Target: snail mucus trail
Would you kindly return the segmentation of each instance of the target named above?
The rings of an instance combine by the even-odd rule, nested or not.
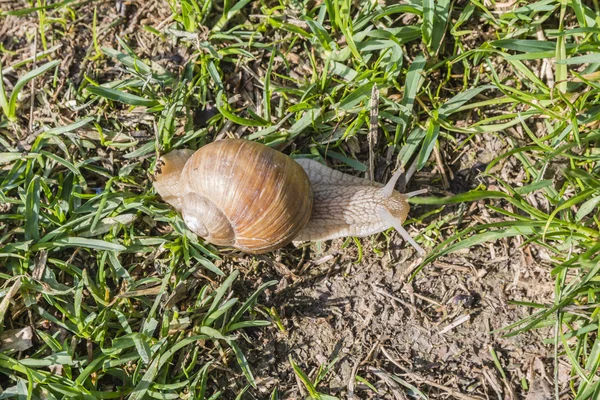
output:
[[[284,246],[291,242],[327,240],[348,236],[363,237],[375,234],[393,227],[423,256],[425,252],[402,227],[409,210],[407,198],[425,192],[425,190],[402,194],[393,189],[402,171],[397,171],[385,185],[336,171],[314,160],[302,158],[294,159],[263,144],[242,139],[225,139],[208,144],[196,151],[186,149],[172,151],[160,158],[161,166],[153,185],[160,196],[180,213],[189,229],[209,242],[221,246],[231,246],[247,253],[264,253]]]

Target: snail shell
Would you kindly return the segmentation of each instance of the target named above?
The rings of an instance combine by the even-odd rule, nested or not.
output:
[[[248,253],[262,253],[284,246],[293,240],[310,219],[313,201],[313,196],[308,176],[302,167],[291,158],[273,149],[258,143],[239,139],[228,139],[214,142],[203,147],[199,151],[181,150],[172,151],[162,158],[163,164],[154,184],[160,196],[180,212],[188,228],[211,243],[223,246],[232,246]]]

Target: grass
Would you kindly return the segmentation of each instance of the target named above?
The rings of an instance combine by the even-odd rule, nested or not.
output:
[[[16,30],[0,49],[0,227],[0,320],[4,322],[3,338],[15,338],[17,331],[36,337],[33,347],[24,339],[0,353],[3,398],[262,398],[243,350],[252,344],[251,332],[280,318],[257,303],[273,281],[247,288],[234,263],[187,230],[180,217],[155,195],[149,178],[157,155],[179,147],[197,148],[228,132],[273,146],[288,145],[286,152],[309,155],[355,175],[369,170],[369,158],[363,146],[369,128],[370,98],[374,85],[379,91],[379,133],[375,151],[384,168],[393,169],[397,161],[416,174],[417,184],[429,186],[434,196],[410,199],[417,206],[410,222],[420,233],[416,240],[430,251],[413,277],[429,262],[458,251],[509,238],[520,238],[520,248],[546,255],[555,283],[555,295],[540,304],[520,299],[513,304],[533,310],[528,317],[504,328],[506,336],[549,327],[555,330],[545,341],[554,347],[553,359],[566,358],[571,365],[569,388],[555,386],[556,399],[564,389],[576,400],[597,398],[599,391],[600,343],[598,335],[600,248],[599,49],[599,4],[580,0],[517,2],[510,6],[473,1],[423,0],[390,5],[342,0],[303,2],[169,0],[161,5],[167,13],[128,31],[127,19],[99,20],[110,11],[107,5],[71,0],[48,4],[43,0],[29,0],[0,14],[0,21],[35,30]],[[492,137],[502,145],[481,169],[477,184],[460,193],[450,188],[454,166],[451,160],[464,153],[473,163]],[[290,360],[288,368],[299,377],[312,399],[332,398],[318,386],[335,362],[310,377],[301,367],[308,360]],[[475,202],[486,208],[485,223],[472,223],[464,206]],[[356,376],[365,393],[374,393],[374,376],[365,371]],[[31,47],[37,34],[39,58],[13,49]],[[164,61],[169,51],[184,54],[182,63]],[[489,348],[504,381],[507,377],[493,348]],[[275,400],[288,388],[274,388],[269,395]],[[86,30],[77,36],[72,32],[80,19]],[[282,250],[285,259],[295,260],[292,250]],[[67,61],[80,48],[76,66]],[[35,94],[30,121],[31,90]]]

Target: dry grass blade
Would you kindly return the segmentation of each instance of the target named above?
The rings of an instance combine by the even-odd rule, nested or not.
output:
[[[374,173],[375,167],[375,160],[374,147],[377,146],[378,131],[379,117],[379,91],[376,84],[374,84],[372,90],[370,100],[369,127],[368,139],[369,147],[369,179],[374,182],[375,178]]]

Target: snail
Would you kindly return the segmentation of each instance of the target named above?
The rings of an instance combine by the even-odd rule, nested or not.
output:
[[[161,157],[154,184],[157,193],[181,214],[185,223],[190,230],[210,243],[221,246],[231,246],[247,253],[264,253],[284,246],[292,242],[327,240],[348,236],[363,237],[375,234],[393,227],[423,256],[424,251],[401,226],[409,211],[408,198],[424,191],[402,194],[393,189],[402,171],[396,172],[386,185],[339,172],[311,159],[303,158],[294,159],[263,144],[242,139],[225,139],[208,144],[196,151],[186,149],[172,151]]]

